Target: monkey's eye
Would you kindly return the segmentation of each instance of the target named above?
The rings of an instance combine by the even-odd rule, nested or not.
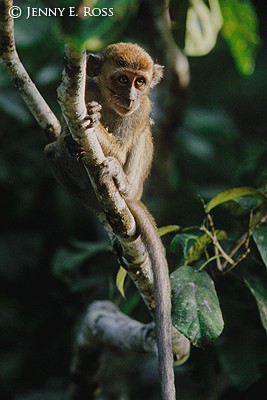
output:
[[[129,81],[128,77],[126,75],[122,75],[117,78],[118,82],[122,85],[127,85]]]
[[[135,86],[138,88],[140,88],[145,85],[146,82],[144,78],[140,77],[136,79],[135,82]]]

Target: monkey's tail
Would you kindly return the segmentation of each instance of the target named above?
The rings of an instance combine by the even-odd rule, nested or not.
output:
[[[165,254],[165,249],[159,236],[155,222],[153,218],[142,202],[133,202],[128,204],[130,210],[135,218],[138,229],[144,242],[147,246],[151,262],[153,273],[155,289],[156,309],[156,325],[159,365],[159,375],[161,387],[162,400],[176,400],[173,364],[172,339],[171,302],[171,293],[168,266]]]

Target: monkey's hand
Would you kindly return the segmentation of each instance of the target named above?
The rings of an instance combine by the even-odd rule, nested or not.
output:
[[[102,162],[100,175],[99,177],[100,183],[104,183],[108,180],[113,179],[115,184],[121,195],[125,198],[129,198],[129,184],[126,176],[121,165],[117,159],[113,157],[106,157],[104,161]]]
[[[87,103],[86,107],[87,109],[87,114],[84,119],[88,124],[86,127],[86,129],[94,128],[99,122],[101,117],[101,113],[100,112],[102,108],[102,106],[98,103],[94,101],[90,101],[92,102]],[[68,134],[64,136],[64,142],[69,154],[73,157],[77,159],[77,161],[80,161],[86,153],[86,152],[82,146],[74,140],[71,134]]]
[[[87,114],[85,118],[85,120],[89,122],[87,126],[86,127],[87,129],[92,128],[98,125],[99,122],[101,117],[101,113],[100,112],[102,108],[102,106],[98,103],[94,101],[92,101],[86,104],[87,111]]]

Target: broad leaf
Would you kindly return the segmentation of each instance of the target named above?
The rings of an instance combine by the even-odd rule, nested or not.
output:
[[[188,251],[188,250],[196,240],[198,236],[194,234],[180,233],[182,234],[179,234],[175,235],[170,244],[170,248],[172,252],[176,252],[180,246],[182,249],[184,258],[186,259]]]
[[[222,29],[222,33],[229,47],[237,67],[240,72],[245,75],[253,74],[255,65],[255,57],[260,43],[260,39],[258,29],[258,22],[256,13],[250,1],[236,0],[235,1],[229,0],[220,0],[220,3],[224,21]]]
[[[208,244],[212,242],[211,238],[206,234],[205,234],[196,238],[195,242],[188,250],[188,252],[185,258],[185,261],[186,265],[190,264],[195,261],[199,259],[205,250]],[[227,236],[226,232],[221,230],[216,230],[215,232],[218,240],[225,239]]]
[[[199,271],[195,270],[190,267],[183,266],[171,274],[171,283],[173,294],[173,300],[172,317],[174,326],[186,336],[194,345],[199,346],[212,342],[221,334],[224,325],[219,303],[213,282],[209,275],[204,271]]]
[[[177,251],[178,247],[181,247],[183,252],[184,262],[185,265],[191,264],[193,262],[198,260],[202,255],[206,248],[212,241],[210,237],[206,234],[201,235],[182,233],[177,235],[172,239],[170,247],[173,252]],[[216,230],[216,233],[218,240],[225,239],[227,235],[224,231]]]
[[[244,280],[254,297],[257,303],[261,320],[263,326],[267,333],[267,275],[266,270],[265,270],[260,273],[259,273],[251,275],[247,274],[244,275]]]
[[[256,244],[263,261],[266,267],[267,267],[267,226],[262,226],[253,231],[253,238]]]
[[[209,202],[206,206],[206,212],[208,213],[213,209],[219,205],[243,196],[254,196],[261,197],[262,195],[257,189],[250,187],[237,187],[239,188],[235,188],[229,189],[219,194]]]

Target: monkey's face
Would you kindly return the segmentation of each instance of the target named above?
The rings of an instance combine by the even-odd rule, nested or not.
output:
[[[149,76],[144,73],[139,73],[124,69],[116,72],[109,77],[107,88],[108,92],[107,94],[108,106],[121,116],[126,116],[131,114],[139,108],[140,104],[140,100],[142,96],[146,93],[149,86]]]

